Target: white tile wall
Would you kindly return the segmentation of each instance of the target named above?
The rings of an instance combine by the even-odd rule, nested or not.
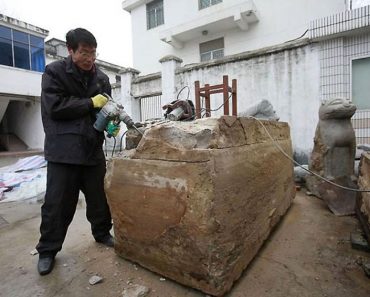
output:
[[[312,39],[322,38],[329,35],[341,33],[352,30],[359,29],[365,27],[370,26],[370,6],[365,6],[360,8],[352,10],[345,11],[334,15],[312,21],[309,28],[309,38]]]
[[[351,69],[352,59],[370,56],[370,33],[357,35],[326,40],[321,42],[320,61],[320,86],[321,100],[325,100],[334,97],[344,97],[350,99],[351,97]]]

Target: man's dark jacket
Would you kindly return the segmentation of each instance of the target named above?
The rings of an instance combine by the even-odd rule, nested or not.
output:
[[[46,66],[42,79],[41,110],[42,114],[42,118],[45,134],[45,145],[44,150],[46,160],[53,162],[73,164],[90,165],[96,165],[104,160],[104,155],[102,147],[104,139],[104,134],[95,130],[93,127],[96,117],[97,110],[93,108],[92,100],[90,98],[98,94],[106,93],[111,95],[111,88],[108,76],[95,67],[88,73],[82,73],[72,61],[71,56],[64,60],[56,61]]]

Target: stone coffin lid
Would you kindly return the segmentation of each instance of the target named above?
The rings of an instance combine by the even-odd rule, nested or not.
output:
[[[190,122],[168,122],[151,128],[145,131],[144,135],[135,151],[130,154],[130,158],[137,159],[166,160],[171,160],[193,162],[200,162],[209,160],[212,150],[217,149],[222,149],[265,142],[272,142],[260,122],[254,119],[231,116],[222,116],[218,118],[206,118],[197,120]],[[268,121],[261,120],[265,127],[276,140],[290,140],[290,134],[288,124],[284,122]]]

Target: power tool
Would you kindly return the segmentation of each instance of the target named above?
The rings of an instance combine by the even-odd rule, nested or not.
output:
[[[128,129],[133,128],[137,130],[141,135],[142,133],[136,127],[133,121],[129,115],[124,111],[124,107],[120,104],[114,101],[112,97],[105,93],[102,94],[109,99],[108,101],[103,107],[97,114],[95,123],[93,125],[96,130],[102,132],[105,130],[107,131],[109,137],[113,136],[111,133],[110,129],[106,129],[110,121],[113,121],[114,124],[117,125],[121,122],[125,123]]]

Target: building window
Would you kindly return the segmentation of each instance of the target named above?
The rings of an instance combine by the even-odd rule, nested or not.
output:
[[[214,59],[218,59],[224,57],[224,38],[221,38],[213,40],[203,43],[202,42],[199,46],[200,50],[200,58],[201,62],[206,61],[208,61]]]
[[[0,64],[8,66],[13,66],[12,41],[11,38],[11,29],[6,27],[0,26]]]
[[[41,72],[43,72],[45,67],[44,39],[30,34],[19,31],[6,27],[0,25],[0,64],[3,65]]]
[[[352,100],[357,107],[358,110],[370,109],[370,86],[369,82],[370,72],[370,58],[364,58],[352,60]]]
[[[151,2],[146,5],[147,15],[147,28],[148,30],[156,27],[160,25],[164,24],[164,17],[163,0],[156,0]]]
[[[222,2],[222,0],[199,0],[199,9],[203,9],[208,7]]]

